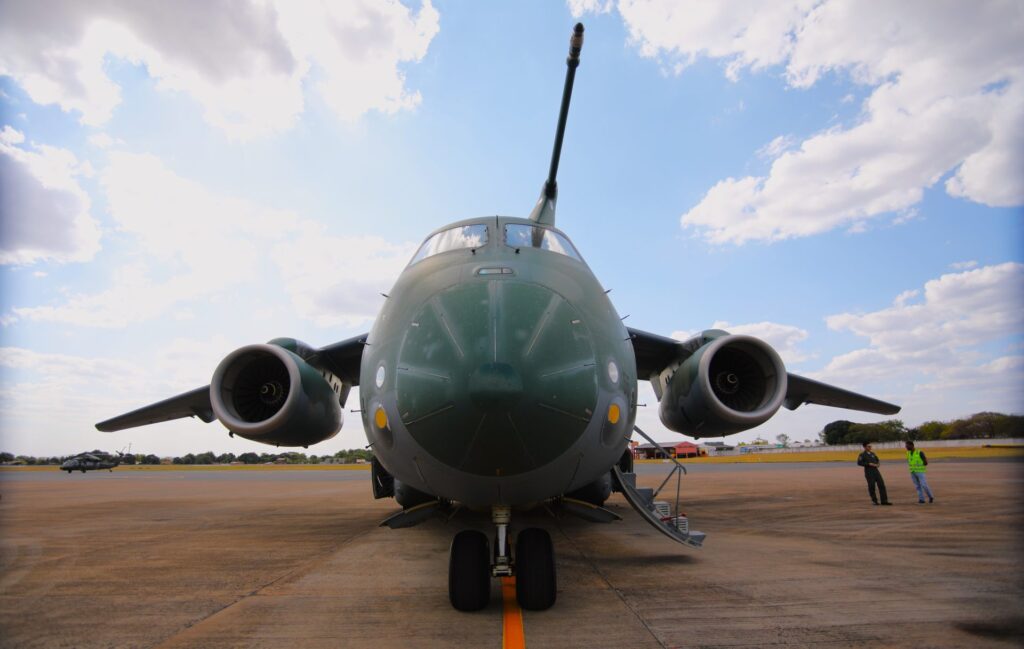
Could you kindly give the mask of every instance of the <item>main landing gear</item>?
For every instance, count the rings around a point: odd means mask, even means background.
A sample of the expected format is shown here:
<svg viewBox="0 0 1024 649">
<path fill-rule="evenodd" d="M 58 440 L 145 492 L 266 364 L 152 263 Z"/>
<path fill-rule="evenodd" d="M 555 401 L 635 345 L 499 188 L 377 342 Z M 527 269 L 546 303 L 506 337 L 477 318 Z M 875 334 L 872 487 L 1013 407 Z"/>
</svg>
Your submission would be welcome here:
<svg viewBox="0 0 1024 649">
<path fill-rule="evenodd" d="M 490 601 L 491 577 L 516 576 L 516 596 L 520 607 L 526 610 L 546 610 L 555 603 L 557 588 L 553 546 L 549 532 L 540 528 L 527 528 L 518 533 L 513 547 L 507 531 L 512 510 L 508 507 L 493 507 L 492 519 L 497 529 L 492 555 L 487 536 L 482 531 L 466 530 L 457 533 L 451 545 L 449 571 L 449 597 L 454 608 L 461 611 L 475 611 L 485 608 Z"/>
</svg>

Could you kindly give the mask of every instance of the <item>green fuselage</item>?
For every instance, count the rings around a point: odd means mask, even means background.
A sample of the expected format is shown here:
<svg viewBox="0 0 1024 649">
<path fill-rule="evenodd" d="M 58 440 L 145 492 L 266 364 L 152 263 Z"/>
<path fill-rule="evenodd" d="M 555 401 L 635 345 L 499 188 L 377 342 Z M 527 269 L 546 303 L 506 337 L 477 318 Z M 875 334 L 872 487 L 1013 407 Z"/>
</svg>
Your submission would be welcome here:
<svg viewBox="0 0 1024 649">
<path fill-rule="evenodd" d="M 636 405 L 636 362 L 626 329 L 600 284 L 563 234 L 522 218 L 488 217 L 455 223 L 434 233 L 395 284 L 368 337 L 361 364 L 360 389 L 364 428 L 379 460 L 396 479 L 425 493 L 474 505 L 522 504 L 564 494 L 599 479 L 620 458 L 632 431 Z"/>
</svg>

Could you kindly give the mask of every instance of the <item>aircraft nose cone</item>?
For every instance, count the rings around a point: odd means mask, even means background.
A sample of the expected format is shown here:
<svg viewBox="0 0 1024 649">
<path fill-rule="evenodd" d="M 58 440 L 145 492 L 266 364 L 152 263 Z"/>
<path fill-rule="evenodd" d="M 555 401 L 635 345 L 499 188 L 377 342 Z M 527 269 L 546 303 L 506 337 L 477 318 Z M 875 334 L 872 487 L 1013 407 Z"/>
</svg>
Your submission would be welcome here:
<svg viewBox="0 0 1024 649">
<path fill-rule="evenodd" d="M 503 278 L 455 285 L 434 295 L 414 314 L 401 343 L 396 365 L 396 403 L 402 424 L 417 443 L 438 460 L 461 471 L 488 476 L 507 476 L 539 468 L 563 454 L 582 434 L 593 417 L 597 399 L 597 366 L 591 334 L 576 309 L 558 294 L 540 285 Z"/>
<path fill-rule="evenodd" d="M 486 412 L 505 412 L 512 408 L 523 395 L 523 383 L 521 377 L 513 366 L 507 363 L 486 363 L 480 367 L 469 377 L 468 388 L 470 398 L 477 407 Z"/>
</svg>

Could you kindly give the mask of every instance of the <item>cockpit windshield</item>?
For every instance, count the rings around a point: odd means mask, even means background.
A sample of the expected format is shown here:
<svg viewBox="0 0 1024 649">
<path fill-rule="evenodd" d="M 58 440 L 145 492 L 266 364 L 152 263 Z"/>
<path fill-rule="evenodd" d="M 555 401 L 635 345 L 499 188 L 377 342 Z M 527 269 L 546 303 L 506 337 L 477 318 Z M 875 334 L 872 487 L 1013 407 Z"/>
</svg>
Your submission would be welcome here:
<svg viewBox="0 0 1024 649">
<path fill-rule="evenodd" d="M 516 248 L 538 248 L 562 254 L 581 262 L 582 259 L 569 240 L 559 232 L 541 227 L 522 224 L 506 224 L 505 229 L 505 245 Z"/>
<path fill-rule="evenodd" d="M 459 249 L 472 248 L 479 248 L 487 244 L 488 238 L 488 227 L 483 224 L 474 224 L 449 229 L 435 234 L 426 240 L 411 260 L 410 265 L 437 254 Z"/>
</svg>

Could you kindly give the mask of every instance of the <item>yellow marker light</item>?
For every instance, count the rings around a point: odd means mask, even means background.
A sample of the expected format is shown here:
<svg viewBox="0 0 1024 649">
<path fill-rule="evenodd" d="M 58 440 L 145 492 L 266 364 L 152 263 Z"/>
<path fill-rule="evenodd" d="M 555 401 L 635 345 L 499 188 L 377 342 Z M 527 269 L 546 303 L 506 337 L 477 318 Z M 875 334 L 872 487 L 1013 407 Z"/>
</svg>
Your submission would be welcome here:
<svg viewBox="0 0 1024 649">
<path fill-rule="evenodd" d="M 375 423 L 379 429 L 388 429 L 388 419 L 386 413 L 382 407 L 378 406 L 378 407 L 375 413 Z"/>
<path fill-rule="evenodd" d="M 620 410 L 618 404 L 611 404 L 609 407 L 607 416 L 608 420 L 611 424 L 617 424 L 620 418 Z"/>
</svg>

